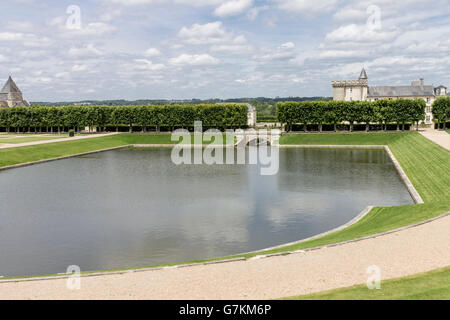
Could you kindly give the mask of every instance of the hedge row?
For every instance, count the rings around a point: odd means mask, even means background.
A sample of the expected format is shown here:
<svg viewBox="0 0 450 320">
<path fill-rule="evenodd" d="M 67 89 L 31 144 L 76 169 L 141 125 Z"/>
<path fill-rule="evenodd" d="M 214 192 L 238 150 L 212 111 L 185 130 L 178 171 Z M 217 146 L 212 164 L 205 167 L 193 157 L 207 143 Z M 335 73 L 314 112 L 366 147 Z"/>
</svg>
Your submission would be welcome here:
<svg viewBox="0 0 450 320">
<path fill-rule="evenodd" d="M 445 131 L 446 127 L 446 123 L 450 118 L 450 97 L 443 97 L 435 100 L 433 104 L 432 112 L 435 118 L 438 122 L 438 128 L 440 128 L 440 124 L 443 123 L 443 128 Z"/>
<path fill-rule="evenodd" d="M 340 101 L 323 101 L 301 102 L 286 102 L 277 104 L 277 114 L 279 122 L 287 125 L 287 129 L 291 131 L 293 124 L 303 124 L 306 131 L 306 125 L 311 124 L 318 125 L 320 132 L 323 124 L 333 124 L 336 131 L 338 125 L 345 122 L 350 124 L 350 131 L 353 131 L 353 127 L 355 123 L 362 123 L 366 124 L 366 131 L 369 131 L 370 123 L 378 123 L 383 125 L 383 129 L 386 130 L 386 125 L 390 123 L 396 123 L 398 128 L 401 123 L 404 130 L 406 123 L 417 123 L 425 118 L 425 112 L 426 104 L 424 100 L 420 99 L 410 100 L 402 99 L 396 100 L 379 100 L 375 102 L 361 101 L 354 101 L 350 102 Z"/>
<path fill-rule="evenodd" d="M 12 128 L 19 132 L 23 129 L 38 128 L 59 128 L 72 128 L 76 130 L 86 127 L 98 127 L 103 131 L 106 126 L 115 127 L 126 125 L 131 131 L 134 126 L 142 127 L 144 132 L 149 127 L 155 127 L 158 132 L 160 127 L 192 127 L 195 121 L 202 121 L 204 127 L 228 128 L 242 127 L 247 125 L 247 107 L 242 105 L 230 104 L 228 105 L 177 105 L 155 106 L 119 106 L 115 107 L 105 106 L 78 106 L 56 107 L 24 107 L 0 108 L 0 127 L 6 128 L 7 133 Z"/>
</svg>

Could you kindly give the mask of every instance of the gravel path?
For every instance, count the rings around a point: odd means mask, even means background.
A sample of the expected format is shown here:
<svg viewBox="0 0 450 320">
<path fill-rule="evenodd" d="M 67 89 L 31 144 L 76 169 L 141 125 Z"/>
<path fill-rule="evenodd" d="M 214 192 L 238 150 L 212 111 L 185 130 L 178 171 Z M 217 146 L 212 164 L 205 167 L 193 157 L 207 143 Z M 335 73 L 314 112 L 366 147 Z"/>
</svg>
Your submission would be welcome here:
<svg viewBox="0 0 450 320">
<path fill-rule="evenodd" d="M 114 135 L 119 134 L 117 133 L 110 133 L 106 134 L 95 134 L 83 136 L 79 136 L 68 138 L 63 138 L 48 140 L 35 141 L 22 143 L 14 144 L 1 144 L 1 139 L 0 142 L 0 149 L 16 148 L 20 147 L 37 145 L 53 143 L 59 142 L 72 141 L 96 138 Z"/>
<path fill-rule="evenodd" d="M 429 129 L 431 130 L 425 130 L 420 132 L 424 137 L 432 141 L 446 149 L 450 151 L 450 134 L 444 131 L 437 130 L 433 130 Z"/>
<path fill-rule="evenodd" d="M 81 278 L 81 289 L 72 291 L 66 288 L 67 279 L 42 280 L 27 282 L 0 283 L 0 299 L 271 299 L 315 292 L 365 283 L 368 277 L 367 268 L 373 265 L 380 267 L 382 279 L 401 277 L 428 271 L 450 265 L 450 215 L 432 222 L 379 237 L 303 253 L 219 264 L 138 272 L 113 275 L 106 275 Z"/>
</svg>

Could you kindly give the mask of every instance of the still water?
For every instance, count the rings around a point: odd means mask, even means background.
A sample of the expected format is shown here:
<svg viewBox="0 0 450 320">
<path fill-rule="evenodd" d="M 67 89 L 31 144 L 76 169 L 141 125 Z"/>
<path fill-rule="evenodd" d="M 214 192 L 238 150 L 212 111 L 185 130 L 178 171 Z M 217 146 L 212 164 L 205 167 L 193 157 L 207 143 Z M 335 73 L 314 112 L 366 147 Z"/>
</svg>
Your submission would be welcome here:
<svg viewBox="0 0 450 320">
<path fill-rule="evenodd" d="M 0 276 L 17 276 L 64 273 L 69 265 L 79 265 L 83 271 L 145 266 L 224 256 L 261 249 L 298 240 L 327 231 L 348 222 L 369 205 L 400 205 L 414 203 L 384 150 L 280 149 L 280 172 L 274 176 L 261 176 L 257 165 L 174 165 L 170 158 L 171 149 L 126 149 L 79 157 L 0 172 Z"/>
</svg>

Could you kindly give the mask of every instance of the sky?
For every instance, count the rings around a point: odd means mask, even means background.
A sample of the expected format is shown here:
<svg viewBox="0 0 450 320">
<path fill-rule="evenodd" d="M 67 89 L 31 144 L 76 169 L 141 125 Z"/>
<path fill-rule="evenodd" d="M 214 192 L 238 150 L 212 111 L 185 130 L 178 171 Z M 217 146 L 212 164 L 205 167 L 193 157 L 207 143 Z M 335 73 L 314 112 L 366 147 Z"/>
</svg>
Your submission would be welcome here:
<svg viewBox="0 0 450 320">
<path fill-rule="evenodd" d="M 0 2 L 0 83 L 11 75 L 28 101 L 69 101 L 115 99 L 169 99 L 312 96 L 332 96 L 331 80 L 356 80 L 362 68 L 366 68 L 370 85 L 407 85 L 413 80 L 424 77 L 427 84 L 450 86 L 450 0 L 361 0 L 82 0 L 9 0 Z"/>
</svg>

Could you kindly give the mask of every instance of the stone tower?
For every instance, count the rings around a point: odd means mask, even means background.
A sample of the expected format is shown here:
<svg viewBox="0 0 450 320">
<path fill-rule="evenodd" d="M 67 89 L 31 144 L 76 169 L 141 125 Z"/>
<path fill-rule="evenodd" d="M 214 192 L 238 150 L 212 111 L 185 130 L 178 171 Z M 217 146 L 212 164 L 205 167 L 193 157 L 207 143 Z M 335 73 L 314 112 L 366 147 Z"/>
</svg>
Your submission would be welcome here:
<svg viewBox="0 0 450 320">
<path fill-rule="evenodd" d="M 27 101 L 23 99 L 22 93 L 16 84 L 10 76 L 7 81 L 3 88 L 0 92 L 0 107 L 9 107 L 22 106 L 29 107 L 30 105 Z"/>
<path fill-rule="evenodd" d="M 332 81 L 333 93 L 333 100 L 352 101 L 364 101 L 367 99 L 368 91 L 368 77 L 364 67 L 361 72 L 358 80 Z"/>
</svg>

